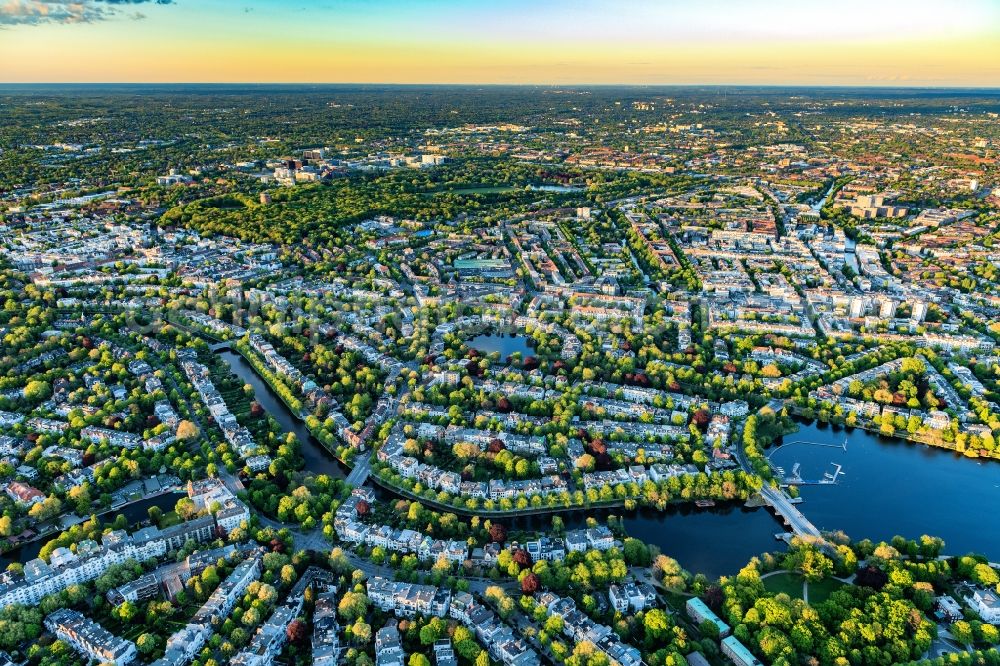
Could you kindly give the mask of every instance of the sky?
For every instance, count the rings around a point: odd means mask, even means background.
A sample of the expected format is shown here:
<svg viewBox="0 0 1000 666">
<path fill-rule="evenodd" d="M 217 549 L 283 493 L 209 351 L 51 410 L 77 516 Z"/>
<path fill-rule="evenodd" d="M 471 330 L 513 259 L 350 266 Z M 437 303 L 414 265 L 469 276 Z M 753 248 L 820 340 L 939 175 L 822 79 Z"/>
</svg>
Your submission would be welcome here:
<svg viewBox="0 0 1000 666">
<path fill-rule="evenodd" d="M 253 82 L 559 84 L 683 84 L 959 86 L 1000 87 L 1000 0 L 514 0 L 0 0 L 0 82 Z"/>
</svg>

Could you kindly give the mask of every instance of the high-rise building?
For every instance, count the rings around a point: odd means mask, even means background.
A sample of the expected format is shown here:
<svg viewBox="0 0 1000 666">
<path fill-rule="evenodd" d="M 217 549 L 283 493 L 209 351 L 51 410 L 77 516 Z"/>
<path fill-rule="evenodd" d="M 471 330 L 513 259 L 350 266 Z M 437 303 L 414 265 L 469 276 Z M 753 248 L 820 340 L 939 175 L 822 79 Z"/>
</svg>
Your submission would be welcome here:
<svg viewBox="0 0 1000 666">
<path fill-rule="evenodd" d="M 859 318 L 864 315 L 865 307 L 864 299 L 860 297 L 855 297 L 851 299 L 849 307 L 849 314 L 850 318 Z"/>
<path fill-rule="evenodd" d="M 894 300 L 887 298 L 880 300 L 879 316 L 884 319 L 890 319 L 895 317 L 897 304 Z"/>
</svg>

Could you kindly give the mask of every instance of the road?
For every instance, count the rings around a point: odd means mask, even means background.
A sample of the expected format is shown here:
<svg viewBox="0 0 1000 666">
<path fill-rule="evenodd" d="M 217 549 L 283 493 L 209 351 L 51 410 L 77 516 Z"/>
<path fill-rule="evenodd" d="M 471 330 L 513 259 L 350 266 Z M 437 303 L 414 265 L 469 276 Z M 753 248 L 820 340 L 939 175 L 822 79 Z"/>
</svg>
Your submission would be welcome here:
<svg viewBox="0 0 1000 666">
<path fill-rule="evenodd" d="M 355 459 L 355 465 L 346 479 L 346 483 L 352 487 L 356 488 L 365 484 L 371 471 L 371 457 L 365 457 L 361 460 Z"/>
<path fill-rule="evenodd" d="M 774 489 L 766 485 L 761 488 L 761 496 L 776 512 L 784 518 L 786 522 L 797 535 L 821 538 L 820 532 L 789 500 L 783 491 Z"/>
<path fill-rule="evenodd" d="M 948 654 L 965 652 L 969 647 L 962 645 L 955 640 L 948 630 L 946 626 L 940 625 L 938 627 L 939 633 L 937 638 L 933 640 L 928 651 L 924 656 L 925 659 L 933 659 L 941 657 L 947 657 Z"/>
<path fill-rule="evenodd" d="M 330 553 L 334 547 L 324 536 L 320 527 L 310 531 L 304 531 L 292 525 L 275 520 L 256 512 L 262 526 L 278 530 L 286 529 L 292 537 L 294 551 L 303 550 Z M 394 579 L 395 570 L 387 566 L 377 564 L 352 552 L 346 543 L 341 549 L 347 559 L 355 569 L 361 571 L 365 577 L 378 576 Z M 494 585 L 499 586 L 510 594 L 519 590 L 520 586 L 517 581 L 509 580 L 496 580 L 479 577 L 466 576 L 462 579 L 468 581 L 470 592 L 482 596 L 487 588 Z"/>
</svg>

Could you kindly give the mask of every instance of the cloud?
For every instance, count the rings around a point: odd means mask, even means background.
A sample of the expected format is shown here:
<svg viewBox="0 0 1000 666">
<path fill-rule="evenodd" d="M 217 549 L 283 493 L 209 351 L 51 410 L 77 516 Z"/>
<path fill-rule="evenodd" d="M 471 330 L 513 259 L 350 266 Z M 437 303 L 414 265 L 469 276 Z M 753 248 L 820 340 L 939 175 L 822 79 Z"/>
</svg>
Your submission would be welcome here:
<svg viewBox="0 0 1000 666">
<path fill-rule="evenodd" d="M 89 23 L 126 16 L 134 19 L 142 15 L 137 12 L 126 14 L 120 11 L 118 7 L 129 5 L 149 4 L 166 5 L 173 4 L 175 0 L 0 0 L 0 27 L 23 25 L 37 25 L 55 23 L 69 24 L 82 23 Z"/>
</svg>

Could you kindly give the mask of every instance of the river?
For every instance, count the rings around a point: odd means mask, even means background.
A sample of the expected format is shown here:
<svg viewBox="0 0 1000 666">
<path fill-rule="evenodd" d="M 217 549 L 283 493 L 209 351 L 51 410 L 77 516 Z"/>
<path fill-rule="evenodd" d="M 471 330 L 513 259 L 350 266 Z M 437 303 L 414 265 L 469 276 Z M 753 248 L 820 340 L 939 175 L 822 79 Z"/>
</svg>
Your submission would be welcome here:
<svg viewBox="0 0 1000 666">
<path fill-rule="evenodd" d="M 833 463 L 841 465 L 843 472 L 836 485 L 804 485 L 800 489 L 803 500 L 800 509 L 820 530 L 843 530 L 853 539 L 887 540 L 896 534 L 913 539 L 925 534 L 944 538 L 948 553 L 961 554 L 973 551 L 985 554 L 992 560 L 1000 559 L 1000 513 L 993 510 L 1000 495 L 1000 463 L 966 458 L 951 451 L 884 437 L 859 429 L 844 429 L 803 421 L 798 432 L 785 437 L 786 442 L 809 441 L 830 446 L 796 443 L 783 445 L 771 453 L 771 460 L 789 474 L 795 462 L 801 463 L 801 477 L 813 481 L 834 470 Z M 840 448 L 846 437 L 847 451 Z"/>
<path fill-rule="evenodd" d="M 736 573 L 752 556 L 784 547 L 773 536 L 783 528 L 766 509 L 746 509 L 737 503 L 726 503 L 710 508 L 699 509 L 690 504 L 675 506 L 661 513 L 648 508 L 629 512 L 624 510 L 572 511 L 561 514 L 568 530 L 583 527 L 589 515 L 604 520 L 609 515 L 621 515 L 628 534 L 658 547 L 690 571 L 714 577 Z M 222 349 L 218 353 L 236 375 L 254 388 L 255 398 L 286 432 L 294 432 L 299 439 L 306 469 L 344 479 L 346 469 L 311 435 L 303 422 L 295 416 L 242 356 L 232 350 Z M 144 519 L 149 506 L 156 505 L 168 512 L 184 493 L 170 493 L 131 504 L 123 511 L 131 524 Z M 25 562 L 36 557 L 41 547 L 49 539 L 40 539 L 8 554 L 4 562 L 15 560 Z M 551 516 L 521 518 L 509 523 L 512 528 L 546 530 L 551 524 Z"/>
<path fill-rule="evenodd" d="M 300 443 L 306 469 L 319 473 L 325 473 L 337 478 L 346 478 L 347 469 L 309 432 L 303 421 L 294 416 L 280 398 L 257 374 L 247 361 L 236 352 L 223 348 L 219 354 L 237 376 L 254 387 L 256 399 L 269 414 L 273 416 L 285 432 L 294 432 Z M 118 513 L 123 513 L 131 526 L 148 518 L 147 509 L 152 506 L 158 506 L 166 512 L 172 510 L 178 499 L 186 497 L 186 493 L 174 492 L 143 499 L 129 504 L 120 511 L 106 512 L 100 516 L 105 520 L 113 520 Z M 16 548 L 0 557 L 0 569 L 13 561 L 24 563 L 36 557 L 43 545 L 51 539 L 51 534 Z"/>
<path fill-rule="evenodd" d="M 836 186 L 836 180 L 830 186 L 824 195 L 819 201 L 812 205 L 812 209 L 816 212 L 820 212 L 827 202 L 833 193 L 834 189 Z"/>
<path fill-rule="evenodd" d="M 135 501 L 118 510 L 110 510 L 97 514 L 103 521 L 112 522 L 120 513 L 125 516 L 130 526 L 148 519 L 148 509 L 153 506 L 157 506 L 165 513 L 172 511 L 178 500 L 187 496 L 187 492 L 166 492 L 165 493 Z M 0 569 L 5 568 L 11 562 L 19 562 L 23 564 L 37 557 L 43 545 L 54 538 L 56 534 L 51 534 L 23 544 L 5 553 L 0 559 Z"/>
<path fill-rule="evenodd" d="M 1000 464 L 968 459 L 948 451 L 881 437 L 860 429 L 846 430 L 802 421 L 799 432 L 784 438 L 789 442 L 804 440 L 829 445 L 789 444 L 776 448 L 771 455 L 773 462 L 790 472 L 794 462 L 800 462 L 802 478 L 818 479 L 833 468 L 831 463 L 841 464 L 844 472 L 836 485 L 801 486 L 802 512 L 821 530 L 842 530 L 854 539 L 886 540 L 897 534 L 916 539 L 925 533 L 943 538 L 950 553 L 982 552 L 994 560 L 1000 559 L 1000 514 L 991 510 L 1000 493 Z M 784 529 L 767 509 L 747 510 L 738 505 L 726 504 L 709 509 L 698 509 L 688 504 L 659 512 L 647 509 L 633 511 L 570 512 L 562 515 L 568 528 L 583 525 L 587 516 L 622 515 L 628 533 L 654 545 L 692 571 L 714 576 L 734 573 L 753 555 L 782 547 L 773 536 Z M 286 431 L 297 433 L 307 469 L 344 478 L 344 469 L 314 437 L 238 353 L 224 350 L 221 355 L 240 377 L 255 388 L 256 398 Z M 517 519 L 511 527 L 547 529 L 551 517 Z M 839 447 L 847 437 L 847 451 Z"/>
<path fill-rule="evenodd" d="M 1000 514 L 991 510 L 1000 493 L 1000 463 L 968 459 L 948 451 L 881 437 L 859 429 L 843 429 L 802 421 L 798 432 L 785 438 L 788 443 L 771 450 L 772 461 L 789 472 L 798 461 L 803 479 L 819 479 L 837 463 L 844 469 L 836 485 L 802 485 L 802 512 L 821 530 L 843 530 L 854 539 L 886 540 L 897 534 L 913 539 L 925 534 L 943 537 L 950 553 L 980 552 L 995 560 L 1000 559 Z M 784 529 L 767 509 L 747 509 L 736 503 L 723 503 L 713 508 L 699 509 L 690 504 L 674 506 L 663 512 L 645 508 L 630 512 L 622 510 L 572 511 L 561 514 L 568 529 L 582 527 L 590 515 L 602 520 L 612 514 L 622 516 L 626 531 L 679 561 L 686 569 L 712 577 L 736 573 L 753 555 L 782 548 L 773 536 Z M 345 479 L 345 470 L 238 353 L 226 349 L 219 354 L 239 377 L 254 387 L 256 398 L 286 431 L 297 434 L 307 469 Z M 151 504 L 169 510 L 183 493 L 170 493 L 131 504 L 123 511 L 131 523 L 142 521 Z M 544 531 L 552 524 L 550 515 L 505 521 L 511 528 Z M 40 539 L 7 554 L 4 561 L 33 559 L 47 539 Z M 840 447 L 847 438 L 847 451 Z"/>
</svg>

